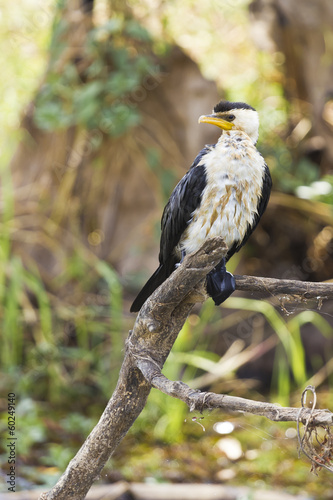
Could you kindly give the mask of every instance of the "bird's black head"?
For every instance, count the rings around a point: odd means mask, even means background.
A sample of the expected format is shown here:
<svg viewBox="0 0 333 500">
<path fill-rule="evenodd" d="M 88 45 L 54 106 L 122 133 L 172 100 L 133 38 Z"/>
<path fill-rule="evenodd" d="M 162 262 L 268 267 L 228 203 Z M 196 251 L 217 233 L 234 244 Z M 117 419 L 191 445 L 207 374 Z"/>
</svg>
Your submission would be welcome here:
<svg viewBox="0 0 333 500">
<path fill-rule="evenodd" d="M 222 100 L 219 103 L 215 105 L 214 109 L 214 113 L 223 113 L 237 109 L 247 109 L 251 110 L 256 111 L 253 107 L 243 102 L 231 102 Z"/>
<path fill-rule="evenodd" d="M 204 115 L 199 118 L 199 123 L 206 123 L 215 125 L 225 131 L 237 130 L 246 133 L 255 144 L 258 139 L 259 119 L 258 114 L 252 106 L 242 102 L 237 102 L 221 101 L 214 107 L 213 114 L 209 115 Z"/>
</svg>

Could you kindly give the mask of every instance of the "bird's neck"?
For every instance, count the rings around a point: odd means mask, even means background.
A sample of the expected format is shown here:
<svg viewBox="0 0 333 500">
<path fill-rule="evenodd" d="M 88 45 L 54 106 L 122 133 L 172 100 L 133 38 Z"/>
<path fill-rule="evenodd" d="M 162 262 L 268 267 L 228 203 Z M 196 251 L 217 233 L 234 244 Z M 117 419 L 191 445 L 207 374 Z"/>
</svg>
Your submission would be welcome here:
<svg viewBox="0 0 333 500">
<path fill-rule="evenodd" d="M 238 137 L 241 139 L 245 139 L 250 140 L 255 146 L 258 140 L 258 135 L 259 135 L 257 130 L 255 130 L 251 133 L 247 133 L 242 130 L 238 129 L 232 129 L 227 131 L 222 131 L 222 135 L 220 136 L 219 141 L 223 141 L 227 139 L 228 137 L 231 138 L 235 139 Z"/>
</svg>

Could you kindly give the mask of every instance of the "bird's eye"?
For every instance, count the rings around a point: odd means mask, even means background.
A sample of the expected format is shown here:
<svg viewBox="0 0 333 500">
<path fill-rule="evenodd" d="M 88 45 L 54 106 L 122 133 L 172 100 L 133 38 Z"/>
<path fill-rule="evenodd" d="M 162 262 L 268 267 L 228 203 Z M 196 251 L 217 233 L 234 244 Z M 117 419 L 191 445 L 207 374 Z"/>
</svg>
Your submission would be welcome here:
<svg viewBox="0 0 333 500">
<path fill-rule="evenodd" d="M 228 121 L 233 121 L 235 119 L 235 115 L 231 114 L 227 116 Z"/>
</svg>

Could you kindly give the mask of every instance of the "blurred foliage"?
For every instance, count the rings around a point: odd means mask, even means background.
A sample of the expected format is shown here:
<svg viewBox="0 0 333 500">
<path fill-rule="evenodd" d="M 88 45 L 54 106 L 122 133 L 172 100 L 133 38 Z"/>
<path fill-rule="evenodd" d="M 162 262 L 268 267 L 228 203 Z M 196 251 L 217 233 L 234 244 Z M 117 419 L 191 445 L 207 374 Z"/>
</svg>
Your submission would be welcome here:
<svg viewBox="0 0 333 500">
<path fill-rule="evenodd" d="M 228 415 L 216 411 L 200 414 L 187 414 L 180 429 L 184 438 L 173 445 L 163 440 L 152 448 L 152 439 L 149 423 L 142 430 L 139 443 L 136 435 L 132 430 L 116 451 L 104 472 L 107 476 L 131 481 L 182 482 L 220 482 L 247 486 L 254 489 L 269 488 L 276 490 L 283 489 L 291 494 L 310 495 L 314 498 L 329 499 L 331 494 L 331 483 L 330 474 L 326 471 L 321 471 L 318 479 L 309 473 L 309 465 L 306 461 L 298 459 L 297 441 L 295 427 L 289 423 L 279 423 L 279 425 L 252 415 Z M 230 445 L 222 447 L 220 442 L 231 437 L 241 447 L 240 457 L 234 460 L 228 453 L 228 446 L 231 452 L 233 443 L 224 443 Z M 232 423 L 229 434 L 218 434 L 219 423 L 227 424 Z M 332 400 L 328 393 L 321 396 L 322 406 L 330 405 Z M 256 399 L 258 395 L 252 392 L 249 397 Z M 153 425 L 153 419 L 149 422 Z"/>
<path fill-rule="evenodd" d="M 115 14 L 113 18 L 102 25 L 91 30 L 82 48 L 86 66 L 81 75 L 77 68 L 81 61 L 71 60 L 61 69 L 56 63 L 52 64 L 47 74 L 47 78 L 37 96 L 34 118 L 38 127 L 45 130 L 65 129 L 71 126 L 80 125 L 89 130 L 98 128 L 104 132 L 116 136 L 121 135 L 141 120 L 136 106 L 132 105 L 131 96 L 139 87 L 144 77 L 156 74 L 158 70 L 154 64 L 150 54 L 146 53 L 152 42 L 148 33 L 141 25 L 134 20 Z M 50 51 L 51 61 L 57 61 L 57 56 L 66 48 L 61 41 L 62 35 L 69 29 L 66 20 L 60 17 L 54 28 Z"/>
<path fill-rule="evenodd" d="M 271 170 L 274 183 L 274 189 L 298 195 L 297 187 L 307 186 L 312 182 L 319 180 L 320 172 L 318 166 L 307 159 L 298 157 L 297 145 L 288 140 L 291 126 L 299 122 L 291 114 L 290 106 L 284 94 L 285 77 L 283 71 L 284 53 L 259 50 L 253 40 L 248 10 L 251 0 L 209 0 L 201 3 L 190 0 L 183 2 L 161 2 L 152 14 L 149 2 L 138 2 L 132 0 L 131 4 L 137 17 L 156 35 L 169 36 L 171 40 L 176 40 L 179 45 L 198 62 L 205 76 L 215 81 L 225 93 L 224 97 L 232 101 L 242 101 L 251 103 L 257 110 L 260 116 L 259 147 Z M 326 197 L 320 195 L 318 199 L 329 203 Z"/>
<path fill-rule="evenodd" d="M 159 3 L 153 11 L 150 3 L 128 0 L 138 20 L 129 19 L 120 13 L 106 19 L 92 30 L 84 50 L 88 63 L 82 75 L 78 70 L 78 60 L 68 60 L 62 72 L 52 62 L 63 49 L 61 37 L 67 27 L 54 3 L 37 0 L 22 0 L 18 5 L 0 4 L 4 29 L 0 36 L 3 47 L 0 57 L 8 76 L 0 81 L 2 96 L 0 122 L 2 126 L 1 145 L 2 214 L 0 238 L 0 259 L 1 395 L 14 390 L 17 395 L 18 430 L 20 438 L 19 464 L 22 488 L 40 484 L 52 484 L 81 444 L 101 413 L 117 381 L 125 336 L 133 320 L 124 314 L 123 291 L 119 277 L 109 265 L 89 253 L 83 243 L 79 243 L 65 271 L 58 279 L 58 285 L 80 290 L 81 305 L 73 306 L 47 292 L 35 266 L 24 267 L 20 259 L 11 253 L 11 242 L 15 230 L 12 185 L 7 165 L 20 138 L 18 127 L 22 111 L 35 94 L 49 57 L 49 70 L 37 96 L 35 119 L 41 129 L 51 131 L 78 125 L 87 129 L 100 128 L 106 135 L 119 136 L 140 122 L 140 115 L 131 102 L 131 95 L 145 74 L 153 74 L 158 70 L 150 51 L 161 54 L 173 39 L 199 62 L 205 75 L 217 81 L 229 99 L 249 101 L 261 114 L 260 149 L 272 170 L 276 189 L 332 205 L 332 175 L 320 180 L 318 167 L 308 160 L 298 158 L 286 142 L 289 107 L 283 94 L 282 75 L 283 53 L 269 54 L 257 50 L 251 40 L 247 11 L 249 0 L 195 2 L 191 0 Z M 255 487 L 265 484 L 288 487 L 290 492 L 316 492 L 328 499 L 327 483 L 311 479 L 308 462 L 297 461 L 295 440 L 286 439 L 284 426 L 249 417 L 234 420 L 244 453 L 240 461 L 233 463 L 219 451 L 216 445 L 218 438 L 211 429 L 218 418 L 215 413 L 193 422 L 185 405 L 153 390 L 147 405 L 129 435 L 113 457 L 106 474 L 115 479 L 114 467 L 124 479 L 219 481 L 219 470 L 231 467 L 239 483 L 250 483 Z M 331 335 L 330 325 L 315 311 L 298 311 L 290 318 L 284 316 L 283 309 L 266 302 L 232 297 L 228 301 L 229 314 L 222 317 L 210 300 L 191 315 L 178 338 L 164 370 L 166 376 L 200 385 L 206 373 L 210 378 L 212 388 L 250 397 L 251 383 L 236 380 L 237 370 L 247 361 L 255 358 L 257 350 L 265 347 L 262 324 L 269 325 L 273 338 L 279 338 L 273 370 L 272 391 L 279 402 L 285 404 L 295 389 L 303 386 L 314 371 L 306 364 L 300 329 L 307 323 L 325 336 Z M 159 168 L 158 151 L 147 151 L 147 163 L 153 171 Z M 227 350 L 222 358 L 213 352 L 222 333 Z M 6 396 L 1 399 L 1 433 L 6 431 Z M 164 172 L 162 182 L 167 197 L 173 180 L 171 173 Z M 203 433 L 200 423 L 207 427 L 207 435 Z M 260 399 L 262 395 L 253 392 L 252 397 Z M 3 448 L 1 460 L 7 459 Z"/>
<path fill-rule="evenodd" d="M 0 163 L 0 169 L 3 170 L 8 164 L 20 137 L 18 129 L 22 112 L 31 99 L 45 70 L 45 64 L 47 59 L 51 34 L 51 28 L 56 4 L 51 0 L 21 0 L 14 6 L 2 1 L 0 5 L 1 23 L 2 28 L 0 33 L 2 49 L 0 56 L 1 67 L 5 70 L 5 77 L 1 79 L 0 90 L 2 97 L 1 103 L 0 124 L 2 132 L 0 139 L 1 158 Z M 27 59 L 30 64 L 23 64 Z"/>
</svg>

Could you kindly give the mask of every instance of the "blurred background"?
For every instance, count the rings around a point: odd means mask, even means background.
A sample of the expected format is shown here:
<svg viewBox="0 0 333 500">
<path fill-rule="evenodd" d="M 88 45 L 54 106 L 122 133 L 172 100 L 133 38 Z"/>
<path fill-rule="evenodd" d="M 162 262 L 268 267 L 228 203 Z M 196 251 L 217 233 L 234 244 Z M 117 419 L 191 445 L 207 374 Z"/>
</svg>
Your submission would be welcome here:
<svg viewBox="0 0 333 500">
<path fill-rule="evenodd" d="M 230 261 L 229 270 L 235 273 L 316 281 L 329 280 L 333 275 L 333 6 L 331 0 L 303 0 L 301 10 L 298 0 L 206 0 L 126 0 L 21 0 L 14 4 L 1 0 L 1 98 L 0 319 L 0 386 L 1 432 L 7 429 L 7 393 L 15 393 L 18 437 L 17 490 L 53 485 L 97 421 L 116 385 L 126 336 L 136 317 L 128 313 L 132 299 L 157 265 L 160 217 L 171 191 L 205 144 L 215 142 L 219 132 L 213 128 L 196 124 L 199 116 L 210 111 L 221 98 L 249 103 L 259 111 L 261 123 L 258 147 L 270 167 L 275 188 L 262 222 L 244 249 Z M 171 379 L 181 379 L 195 388 L 297 406 L 304 388 L 309 382 L 317 387 L 319 407 L 332 409 L 333 302 L 320 298 L 311 302 L 295 297 L 262 297 L 236 293 L 217 309 L 211 300 L 193 309 L 163 370 Z M 185 404 L 152 390 L 147 406 L 106 467 L 100 481 L 210 482 L 273 488 L 320 498 L 331 498 L 332 479 L 325 470 L 314 476 L 308 459 L 298 457 L 295 424 L 275 424 L 256 417 L 220 413 L 190 414 Z M 1 449 L 3 479 L 8 465 L 5 445 Z"/>
</svg>

